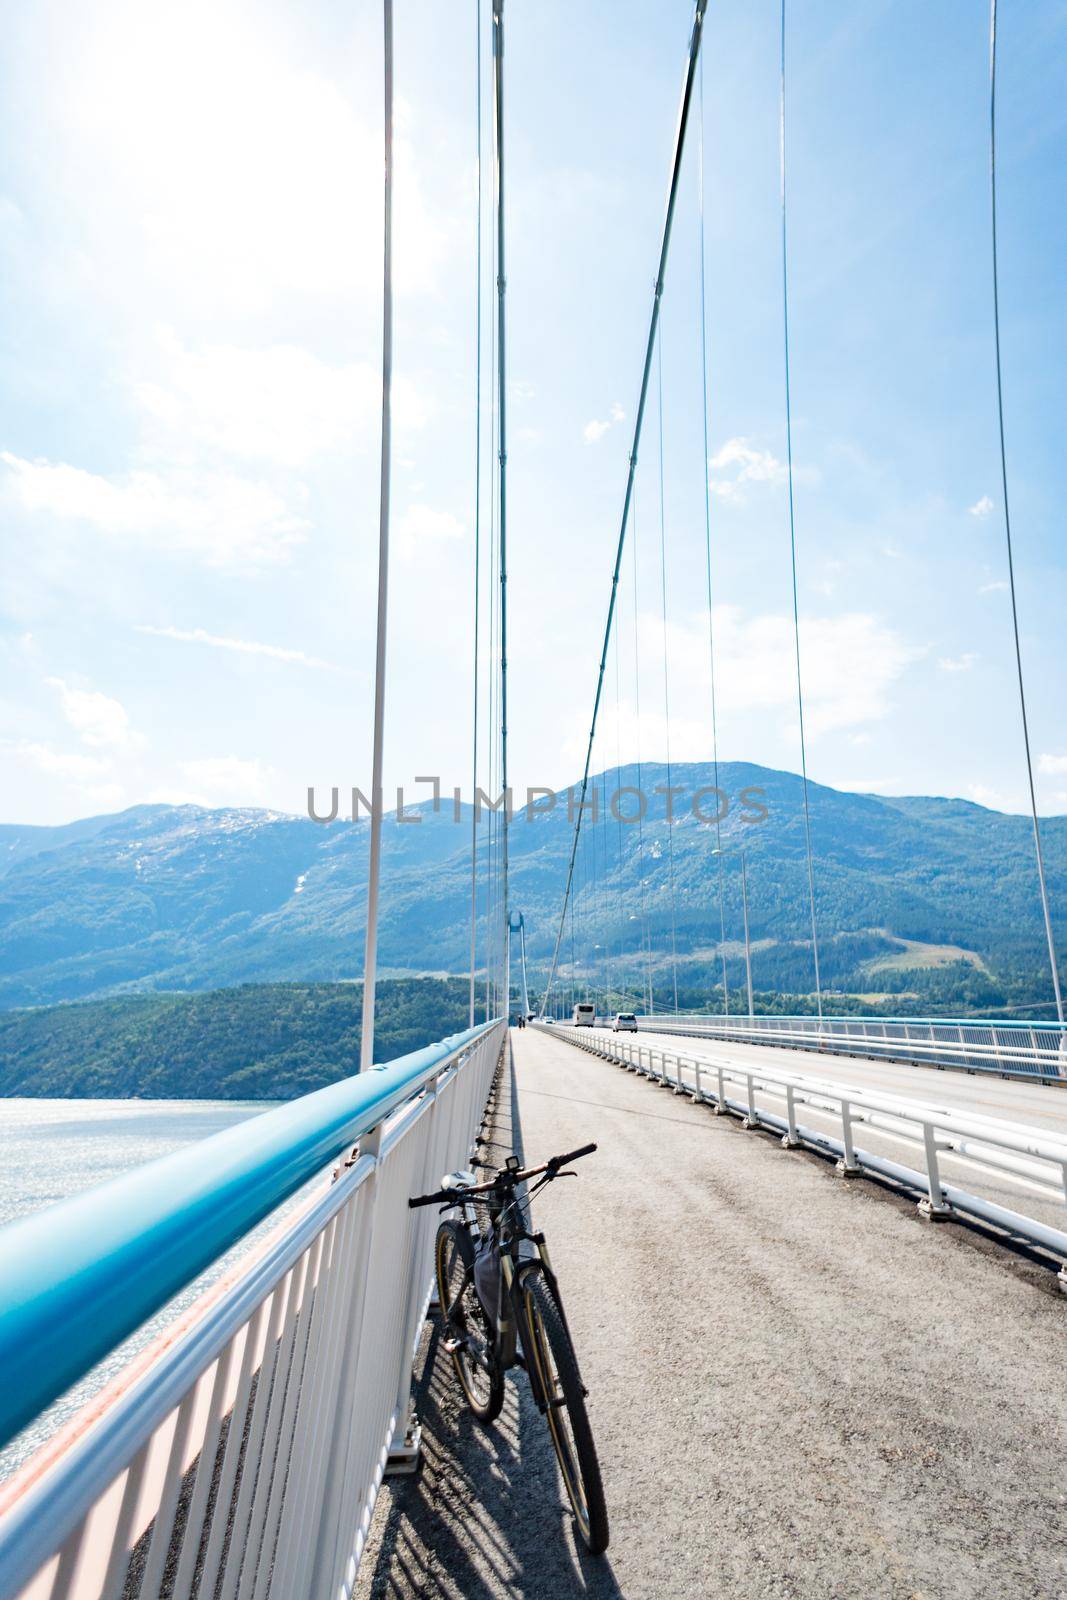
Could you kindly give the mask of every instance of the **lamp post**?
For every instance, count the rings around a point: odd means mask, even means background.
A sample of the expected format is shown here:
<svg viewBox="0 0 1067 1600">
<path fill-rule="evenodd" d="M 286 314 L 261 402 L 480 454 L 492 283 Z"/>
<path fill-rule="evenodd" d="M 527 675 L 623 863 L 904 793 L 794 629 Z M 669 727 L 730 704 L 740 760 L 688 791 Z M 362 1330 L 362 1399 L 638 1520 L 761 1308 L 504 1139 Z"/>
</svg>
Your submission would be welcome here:
<svg viewBox="0 0 1067 1600">
<path fill-rule="evenodd" d="M 754 1019 L 754 1004 L 752 978 L 747 889 L 747 871 L 745 851 L 743 847 L 740 848 L 745 949 L 748 1013 L 750 1021 Z"/>
<path fill-rule="evenodd" d="M 749 1020 L 754 1019 L 754 998 L 753 993 L 747 887 L 747 866 L 744 846 L 737 846 L 740 857 L 745 951 L 748 1010 Z M 718 848 L 712 851 L 713 855 L 723 856 L 728 852 L 724 849 Z M 724 957 L 724 999 L 726 994 L 725 961 Z"/>
</svg>

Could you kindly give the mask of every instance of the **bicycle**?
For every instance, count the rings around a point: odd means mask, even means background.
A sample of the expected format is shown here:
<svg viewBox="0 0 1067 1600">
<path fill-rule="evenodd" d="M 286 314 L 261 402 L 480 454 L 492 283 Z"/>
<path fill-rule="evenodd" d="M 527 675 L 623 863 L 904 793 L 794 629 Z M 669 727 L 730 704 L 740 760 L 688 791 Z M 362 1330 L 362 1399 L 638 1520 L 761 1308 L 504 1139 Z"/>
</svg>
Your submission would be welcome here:
<svg viewBox="0 0 1067 1600">
<path fill-rule="evenodd" d="M 517 1365 L 526 1371 L 538 1410 L 545 1416 L 568 1497 L 583 1541 L 592 1554 L 602 1554 L 608 1546 L 609 1527 L 600 1469 L 585 1404 L 586 1394 L 543 1233 L 530 1231 L 525 1204 L 556 1177 L 576 1175 L 563 1170 L 568 1164 L 596 1151 L 595 1142 L 524 1170 L 512 1154 L 493 1179 L 479 1183 L 473 1173 L 454 1173 L 440 1191 L 408 1199 L 410 1208 L 441 1203 L 442 1210 L 459 1213 L 440 1222 L 435 1242 L 435 1268 L 442 1319 L 448 1334 L 445 1346 L 474 1417 L 487 1426 L 501 1413 L 506 1372 Z M 517 1186 L 539 1178 L 523 1201 Z M 486 1225 L 480 1224 L 476 1207 L 486 1208 Z M 533 1245 L 537 1255 L 523 1254 L 523 1245 Z"/>
</svg>

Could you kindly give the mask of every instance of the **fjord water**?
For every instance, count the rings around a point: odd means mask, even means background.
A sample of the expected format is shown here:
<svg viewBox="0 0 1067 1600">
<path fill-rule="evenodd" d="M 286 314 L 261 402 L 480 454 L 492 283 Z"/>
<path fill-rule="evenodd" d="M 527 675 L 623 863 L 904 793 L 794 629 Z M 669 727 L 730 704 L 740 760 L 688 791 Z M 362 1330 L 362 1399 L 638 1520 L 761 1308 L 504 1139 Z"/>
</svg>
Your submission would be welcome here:
<svg viewBox="0 0 1067 1600">
<path fill-rule="evenodd" d="M 268 1108 L 268 1102 L 0 1099 L 0 1226 L 103 1182 L 123 1172 L 234 1125 Z M 133 1353 L 144 1347 L 166 1321 L 179 1313 L 223 1266 L 221 1262 L 50 1409 L 0 1455 L 0 1481 L 7 1477 L 90 1396 L 104 1385 Z"/>
</svg>

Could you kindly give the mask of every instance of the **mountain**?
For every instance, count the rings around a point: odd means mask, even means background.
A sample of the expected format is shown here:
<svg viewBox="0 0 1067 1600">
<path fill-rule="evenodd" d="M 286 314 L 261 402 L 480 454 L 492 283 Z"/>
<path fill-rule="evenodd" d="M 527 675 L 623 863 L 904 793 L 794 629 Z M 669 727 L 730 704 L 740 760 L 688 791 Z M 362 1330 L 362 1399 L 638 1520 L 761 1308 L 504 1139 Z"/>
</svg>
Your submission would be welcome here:
<svg viewBox="0 0 1067 1600">
<path fill-rule="evenodd" d="M 365 919 L 367 821 L 319 822 L 269 811 L 145 806 L 59 828 L 8 826 L 0 830 L 0 1007 L 21 1007 L 138 991 L 196 991 L 248 983 L 345 979 L 360 975 Z M 917 996 L 932 1007 L 994 1008 L 1044 1002 L 1049 989 L 1029 821 L 961 801 L 862 795 L 809 785 L 823 985 L 855 994 Z M 666 768 L 651 763 L 605 774 L 592 785 L 610 794 L 617 784 L 642 788 L 649 804 L 644 823 L 624 825 L 603 812 L 583 826 L 574 909 L 562 945 L 563 975 L 586 968 L 596 945 L 617 986 L 638 984 L 646 939 L 661 1005 L 675 949 L 680 990 L 698 1004 L 720 976 L 718 874 L 722 862 L 729 983 L 744 981 L 738 845 L 746 848 L 754 978 L 757 989 L 803 995 L 813 987 L 801 783 L 795 775 L 737 762 L 719 765 L 720 788 L 730 800 L 720 827 L 724 855 L 715 857 L 716 826 L 693 815 L 689 797 L 713 781 L 709 765 L 677 764 L 670 775 L 680 793 L 672 830 L 666 825 Z M 443 801 L 436 812 L 429 801 L 384 824 L 380 961 L 386 973 L 462 974 L 468 961 L 471 813 Z M 545 970 L 553 946 L 572 836 L 565 793 L 551 810 L 517 813 L 510 833 L 511 901 L 524 917 L 532 981 Z M 1067 817 L 1043 824 L 1053 909 L 1067 905 Z M 489 848 L 486 815 L 479 827 L 482 872 Z M 713 796 L 702 796 L 703 816 L 714 816 Z"/>
</svg>

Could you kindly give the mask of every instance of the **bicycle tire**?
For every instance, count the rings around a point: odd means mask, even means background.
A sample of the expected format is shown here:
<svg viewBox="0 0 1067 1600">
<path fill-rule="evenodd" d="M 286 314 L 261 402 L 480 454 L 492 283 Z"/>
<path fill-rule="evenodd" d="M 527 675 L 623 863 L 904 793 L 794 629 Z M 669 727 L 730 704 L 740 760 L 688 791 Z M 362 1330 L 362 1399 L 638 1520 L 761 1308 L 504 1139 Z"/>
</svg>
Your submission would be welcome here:
<svg viewBox="0 0 1067 1600">
<path fill-rule="evenodd" d="M 582 1540 L 593 1555 L 603 1554 L 609 1543 L 609 1526 L 600 1468 L 585 1403 L 585 1394 L 573 1345 L 557 1299 L 539 1269 L 526 1270 L 521 1281 L 522 1337 L 530 1378 L 539 1399 L 545 1402 L 545 1414 L 566 1491 Z M 563 1426 L 564 1412 L 570 1428 Z"/>
<path fill-rule="evenodd" d="M 453 1220 L 447 1219 L 438 1226 L 435 1247 L 435 1268 L 442 1319 L 447 1338 L 485 1345 L 487 1360 L 471 1355 L 471 1345 L 461 1342 L 451 1352 L 452 1364 L 471 1411 L 480 1422 L 488 1424 L 495 1420 L 502 1408 L 504 1396 L 504 1376 L 492 1360 L 492 1331 L 479 1302 L 469 1273 L 473 1254 L 468 1231 Z"/>
</svg>

